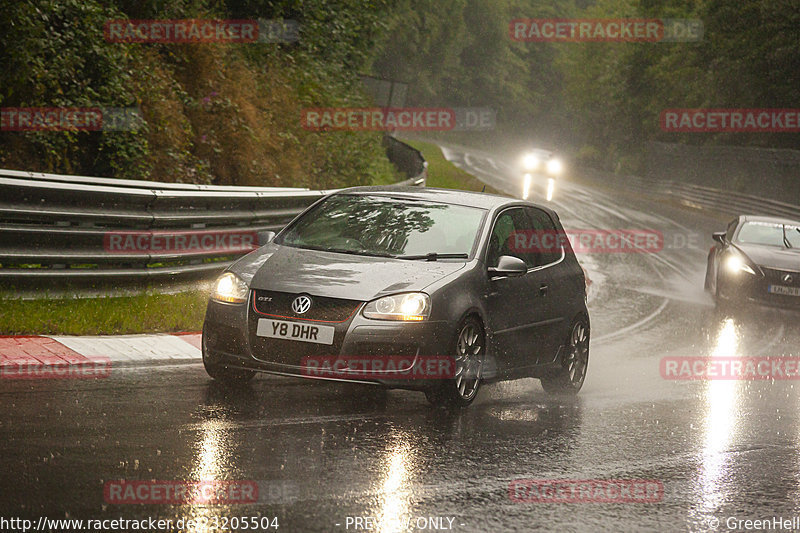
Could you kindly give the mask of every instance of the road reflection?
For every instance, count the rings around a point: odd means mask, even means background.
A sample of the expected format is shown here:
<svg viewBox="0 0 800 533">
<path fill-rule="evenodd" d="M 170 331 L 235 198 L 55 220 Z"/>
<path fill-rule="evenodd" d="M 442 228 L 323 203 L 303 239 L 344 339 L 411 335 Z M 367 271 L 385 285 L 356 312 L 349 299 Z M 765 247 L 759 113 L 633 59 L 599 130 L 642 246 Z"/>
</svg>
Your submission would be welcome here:
<svg viewBox="0 0 800 533">
<path fill-rule="evenodd" d="M 554 178 L 537 175 L 533 175 L 530 173 L 524 173 L 523 180 L 521 198 L 524 200 L 529 200 L 533 191 L 537 192 L 537 197 L 542 197 L 548 202 L 553 200 L 556 190 L 556 181 Z"/>
<path fill-rule="evenodd" d="M 199 433 L 199 438 L 196 445 L 197 453 L 194 466 L 189 479 L 201 481 L 209 481 L 220 480 L 224 478 L 223 464 L 227 462 L 224 456 L 227 447 L 223 445 L 224 441 L 224 430 L 221 421 L 213 419 L 202 421 L 202 427 Z M 207 531 L 209 522 L 217 512 L 207 504 L 195 503 L 187 507 L 187 517 L 194 520 L 194 526 L 186 529 L 190 532 L 196 532 Z"/>
<path fill-rule="evenodd" d="M 703 447 L 699 474 L 695 484 L 695 491 L 698 496 L 699 505 L 693 514 L 695 519 L 702 520 L 717 513 L 728 498 L 726 488 L 730 479 L 730 460 L 728 452 L 737 430 L 742 387 L 744 382 L 740 380 L 728 380 L 712 379 L 706 381 L 702 400 L 705 406 Z M 740 350 L 742 336 L 741 327 L 733 318 L 728 317 L 720 322 L 709 357 L 742 357 Z"/>
<path fill-rule="evenodd" d="M 403 518 L 410 514 L 410 503 L 411 491 L 407 484 L 409 475 L 410 449 L 408 442 L 401 442 L 388 452 L 386 470 L 381 484 L 382 500 L 380 511 L 378 515 L 381 532 L 394 532 L 404 530 Z"/>
<path fill-rule="evenodd" d="M 240 472 L 260 471 L 257 480 L 266 480 L 277 491 L 286 484 L 300 489 L 288 497 L 282 493 L 259 497 L 259 509 L 271 509 L 285 516 L 299 518 L 304 508 L 294 506 L 299 501 L 325 501 L 333 496 L 330 489 L 346 500 L 362 500 L 361 508 L 336 511 L 327 507 L 331 524 L 356 516 L 372 517 L 373 531 L 391 532 L 408 531 L 408 521 L 431 511 L 419 502 L 443 490 L 474 491 L 471 478 L 490 475 L 496 468 L 498 457 L 528 457 L 530 453 L 567 457 L 572 453 L 582 422 L 581 398 L 555 399 L 539 394 L 524 402 L 503 397 L 503 386 L 496 392 L 487 386 L 484 399 L 465 410 L 433 409 L 420 394 L 405 392 L 380 393 L 372 387 L 265 378 L 240 389 L 229 389 L 209 381 L 194 415 L 196 422 L 186 427 L 196 435 L 191 446 L 193 457 L 190 480 L 254 479 Z M 180 513 L 201 523 L 191 532 L 203 531 L 202 523 L 227 510 L 239 510 L 238 505 L 207 505 L 199 504 L 183 506 Z M 441 472 L 452 468 L 454 460 L 460 464 L 459 474 L 442 487 Z M 510 459 L 515 466 L 514 475 L 535 477 L 535 469 Z M 472 446 L 473 440 L 492 442 L 492 446 Z M 238 435 L 249 433 L 252 437 L 244 442 Z M 433 514 L 440 514 L 450 507 L 440 507 Z M 527 381 L 523 388 L 528 390 L 533 384 Z M 519 384 L 504 386 L 515 389 Z"/>
</svg>

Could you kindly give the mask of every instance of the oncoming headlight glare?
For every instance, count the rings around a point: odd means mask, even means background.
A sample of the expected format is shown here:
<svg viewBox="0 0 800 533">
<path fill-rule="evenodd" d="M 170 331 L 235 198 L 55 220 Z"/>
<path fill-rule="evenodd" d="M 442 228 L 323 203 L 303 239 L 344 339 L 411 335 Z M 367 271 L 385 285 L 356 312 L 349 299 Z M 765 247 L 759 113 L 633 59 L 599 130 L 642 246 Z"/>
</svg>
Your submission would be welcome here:
<svg viewBox="0 0 800 533">
<path fill-rule="evenodd" d="M 546 169 L 548 173 L 554 175 L 560 175 L 563 171 L 563 165 L 560 160 L 556 159 L 550 159 L 546 165 Z"/>
<path fill-rule="evenodd" d="M 534 170 L 538 168 L 540 162 L 538 156 L 532 153 L 530 153 L 523 156 L 522 161 L 523 167 L 527 170 Z"/>
</svg>

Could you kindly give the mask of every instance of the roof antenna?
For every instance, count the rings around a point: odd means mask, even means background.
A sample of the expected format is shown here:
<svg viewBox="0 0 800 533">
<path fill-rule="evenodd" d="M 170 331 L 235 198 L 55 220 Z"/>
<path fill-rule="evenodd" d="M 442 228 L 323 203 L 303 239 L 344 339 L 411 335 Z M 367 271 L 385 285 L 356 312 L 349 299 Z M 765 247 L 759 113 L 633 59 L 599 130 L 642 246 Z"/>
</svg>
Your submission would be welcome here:
<svg viewBox="0 0 800 533">
<path fill-rule="evenodd" d="M 481 193 L 485 192 L 486 187 L 485 183 L 484 185 L 481 192 L 483 192 Z"/>
</svg>

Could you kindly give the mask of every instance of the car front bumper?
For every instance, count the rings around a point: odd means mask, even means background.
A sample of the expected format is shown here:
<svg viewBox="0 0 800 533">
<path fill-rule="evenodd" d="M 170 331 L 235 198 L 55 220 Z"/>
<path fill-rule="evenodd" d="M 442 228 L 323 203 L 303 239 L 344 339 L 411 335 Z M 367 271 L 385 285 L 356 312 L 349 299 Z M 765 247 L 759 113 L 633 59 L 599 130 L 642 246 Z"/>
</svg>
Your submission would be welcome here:
<svg viewBox="0 0 800 533">
<path fill-rule="evenodd" d="M 774 269 L 762 268 L 764 275 L 754 275 L 743 272 L 733 274 L 721 272 L 717 281 L 719 285 L 718 292 L 719 299 L 730 304 L 742 306 L 748 304 L 796 310 L 800 310 L 800 296 L 787 294 L 781 294 L 770 291 L 770 287 L 787 287 L 794 291 L 800 291 L 800 273 L 796 273 Z M 788 282 L 782 279 L 786 273 L 792 274 L 792 280 Z"/>
<path fill-rule="evenodd" d="M 342 372 L 321 374 L 309 370 L 308 360 L 334 362 L 340 359 L 357 358 L 402 361 L 404 365 L 409 362 L 419 368 L 428 356 L 449 357 L 455 337 L 455 326 L 446 321 L 397 322 L 367 319 L 361 315 L 361 306 L 348 320 L 334 324 L 334 340 L 330 345 L 256 336 L 257 321 L 264 318 L 255 314 L 249 304 L 229 304 L 209 300 L 203 331 L 203 352 L 206 363 L 234 368 L 240 368 L 279 375 L 305 378 L 365 383 L 395 388 L 422 390 L 434 387 L 440 382 L 440 374 L 422 374 L 418 372 L 398 379 L 396 373 L 382 371 L 362 370 L 354 373 Z M 310 322 L 282 319 L 306 325 Z"/>
</svg>

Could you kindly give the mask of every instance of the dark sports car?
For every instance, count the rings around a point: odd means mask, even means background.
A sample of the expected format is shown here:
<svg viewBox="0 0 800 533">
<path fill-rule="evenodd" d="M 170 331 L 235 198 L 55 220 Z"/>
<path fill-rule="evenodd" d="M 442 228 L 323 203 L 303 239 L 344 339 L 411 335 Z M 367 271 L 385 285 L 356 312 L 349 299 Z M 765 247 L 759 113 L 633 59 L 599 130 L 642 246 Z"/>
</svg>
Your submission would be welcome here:
<svg viewBox="0 0 800 533">
<path fill-rule="evenodd" d="M 203 360 L 208 373 L 215 379 L 232 382 L 248 380 L 257 372 L 320 379 L 343 380 L 424 391 L 433 404 L 469 405 L 484 382 L 537 376 L 547 392 L 576 394 L 582 386 L 587 370 L 590 328 L 585 299 L 585 276 L 566 239 L 549 249 L 515 246 L 515 235 L 536 232 L 564 233 L 557 216 L 549 209 L 526 202 L 494 195 L 435 189 L 370 187 L 344 190 L 325 197 L 307 209 L 264 246 L 237 261 L 218 280 L 208 306 L 203 332 Z"/>
<path fill-rule="evenodd" d="M 716 243 L 709 251 L 705 285 L 706 290 L 712 293 L 718 306 L 742 306 L 749 303 L 792 308 L 800 308 L 800 222 L 781 218 L 758 216 L 740 216 L 729 223 L 726 231 L 712 234 Z"/>
</svg>

